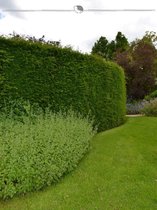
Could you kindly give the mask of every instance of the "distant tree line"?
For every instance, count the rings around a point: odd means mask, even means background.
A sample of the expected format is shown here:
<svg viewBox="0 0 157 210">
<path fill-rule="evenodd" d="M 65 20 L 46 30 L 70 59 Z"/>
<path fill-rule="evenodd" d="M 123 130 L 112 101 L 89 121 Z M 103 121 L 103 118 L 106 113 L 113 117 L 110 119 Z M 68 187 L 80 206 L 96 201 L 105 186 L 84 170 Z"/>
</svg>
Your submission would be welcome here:
<svg viewBox="0 0 157 210">
<path fill-rule="evenodd" d="M 157 36 L 155 32 L 146 32 L 144 36 L 140 39 L 137 39 L 130 43 L 129 44 L 128 40 L 123 33 L 118 32 L 114 41 L 113 39 L 110 43 L 107 38 L 102 36 L 95 42 L 91 53 L 98 55 L 102 57 L 106 60 L 110 60 L 115 62 L 122 66 L 125 72 L 126 80 L 127 84 L 127 93 L 128 99 L 143 99 L 145 95 L 149 94 L 151 92 L 156 89 L 157 67 L 157 51 L 156 46 L 157 40 Z"/>
</svg>

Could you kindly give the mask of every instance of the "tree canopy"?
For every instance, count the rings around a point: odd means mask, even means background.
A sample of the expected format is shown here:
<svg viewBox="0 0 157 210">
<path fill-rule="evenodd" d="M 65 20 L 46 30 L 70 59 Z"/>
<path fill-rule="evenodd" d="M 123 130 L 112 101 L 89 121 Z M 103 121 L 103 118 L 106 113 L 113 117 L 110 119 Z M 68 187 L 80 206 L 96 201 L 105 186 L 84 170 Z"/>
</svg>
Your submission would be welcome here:
<svg viewBox="0 0 157 210">
<path fill-rule="evenodd" d="M 114 58 L 114 56 L 117 51 L 122 52 L 128 49 L 129 45 L 129 43 L 126 37 L 120 32 L 118 32 L 115 39 L 110 42 L 108 41 L 106 37 L 101 36 L 94 44 L 93 48 L 92 49 L 92 54 L 96 54 L 101 56 L 107 60 L 113 60 Z"/>
<path fill-rule="evenodd" d="M 105 46 L 101 38 L 97 41 L 92 49 L 92 54 L 97 54 L 101 56 L 107 60 L 111 60 L 117 63 L 122 66 L 125 72 L 128 98 L 135 99 L 142 99 L 146 95 L 153 91 L 155 89 L 157 73 L 157 51 L 156 47 L 157 41 L 157 36 L 155 32 L 149 32 L 147 31 L 144 36 L 140 39 L 135 39 L 133 42 L 129 43 L 127 38 L 120 32 L 118 32 L 114 40 L 110 42 L 106 39 Z"/>
</svg>

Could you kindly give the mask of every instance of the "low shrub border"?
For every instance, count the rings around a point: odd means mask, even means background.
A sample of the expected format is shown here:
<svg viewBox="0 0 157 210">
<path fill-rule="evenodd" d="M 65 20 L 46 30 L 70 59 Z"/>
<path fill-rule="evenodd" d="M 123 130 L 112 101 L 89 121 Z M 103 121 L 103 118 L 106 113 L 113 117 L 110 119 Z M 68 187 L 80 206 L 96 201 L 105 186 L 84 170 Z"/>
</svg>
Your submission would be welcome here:
<svg viewBox="0 0 157 210">
<path fill-rule="evenodd" d="M 66 115 L 60 114 L 55 115 L 48 111 L 44 116 L 40 114 L 34 118 L 23 117 L 22 123 L 12 119 L 1 117 L 0 124 L 0 198 L 4 199 L 13 197 L 16 194 L 26 193 L 26 192 L 38 190 L 53 183 L 58 181 L 62 176 L 75 168 L 81 159 L 89 149 L 89 143 L 95 132 L 92 128 L 92 124 L 86 119 L 75 115 L 74 112 L 70 112 Z"/>
<path fill-rule="evenodd" d="M 141 112 L 147 116 L 157 117 L 157 98 L 153 98 L 155 99 L 151 99 L 151 100 L 147 102 L 147 105 L 146 103 L 142 110 Z"/>
</svg>

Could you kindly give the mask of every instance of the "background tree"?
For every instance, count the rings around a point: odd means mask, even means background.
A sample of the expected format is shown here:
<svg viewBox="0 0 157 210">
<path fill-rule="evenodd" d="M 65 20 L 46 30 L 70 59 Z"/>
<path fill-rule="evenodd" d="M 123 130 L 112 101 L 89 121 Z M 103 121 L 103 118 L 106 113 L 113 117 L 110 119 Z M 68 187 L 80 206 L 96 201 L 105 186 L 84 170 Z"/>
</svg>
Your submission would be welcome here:
<svg viewBox="0 0 157 210">
<path fill-rule="evenodd" d="M 117 62 L 121 66 L 122 66 L 125 72 L 127 85 L 127 92 L 128 98 L 137 99 L 141 99 L 155 89 L 157 78 L 157 52 L 156 48 L 157 42 L 157 36 L 155 32 L 149 32 L 147 31 L 144 36 L 140 39 L 136 39 L 131 43 L 129 43 L 126 37 L 121 33 L 123 32 L 118 32 L 114 40 L 110 42 L 105 37 L 101 37 L 94 45 L 92 49 L 92 54 L 97 54 L 101 56 L 107 60 L 111 60 Z"/>
<path fill-rule="evenodd" d="M 131 93 L 134 97 L 135 98 L 144 98 L 144 96 L 150 93 L 155 87 L 156 70 L 155 65 L 155 61 L 157 58 L 157 53 L 155 47 L 150 43 L 144 41 L 144 40 L 140 40 L 142 41 L 138 42 L 137 46 L 135 46 L 133 50 L 132 55 L 134 62 L 134 77 L 132 85 L 133 87 Z"/>
<path fill-rule="evenodd" d="M 92 54 L 96 54 L 103 57 L 103 58 L 108 59 L 108 45 L 109 43 L 107 39 L 105 39 L 107 38 L 102 36 L 99 38 L 100 39 L 96 41 L 92 49 Z"/>
<path fill-rule="evenodd" d="M 116 51 L 121 52 L 126 51 L 129 47 L 129 43 L 126 37 L 120 32 L 118 32 L 115 39 L 115 52 L 118 52 Z"/>
<path fill-rule="evenodd" d="M 96 54 L 101 56 L 107 60 L 114 60 L 114 57 L 117 51 L 123 52 L 124 51 L 128 49 L 129 45 L 127 38 L 120 32 L 118 32 L 115 39 L 110 42 L 105 38 L 107 37 L 100 37 L 99 40 L 96 41 L 92 49 L 92 54 Z"/>
<path fill-rule="evenodd" d="M 115 60 L 118 64 L 124 68 L 127 81 L 127 92 L 128 98 L 135 99 L 140 99 L 145 98 L 143 97 L 153 91 L 155 87 L 156 76 L 157 74 L 156 68 L 157 70 L 157 52 L 155 47 L 152 42 L 148 42 L 148 38 L 147 40 L 144 36 L 141 40 L 137 40 L 133 42 L 128 50 L 123 52 L 118 52 L 116 53 Z"/>
<path fill-rule="evenodd" d="M 132 58 L 130 51 L 126 51 L 122 52 L 117 52 L 115 56 L 115 60 L 117 64 L 118 63 L 124 70 L 126 79 L 127 95 L 130 95 L 130 91 L 132 83 L 133 77 L 133 70 L 132 72 L 133 68 L 132 69 L 133 65 Z"/>
<path fill-rule="evenodd" d="M 145 42 L 147 42 L 153 45 L 154 46 L 156 46 L 157 44 L 157 37 L 156 32 L 150 31 L 151 32 L 147 31 L 146 32 L 143 38 L 141 39 Z"/>
<path fill-rule="evenodd" d="M 114 58 L 114 57 L 116 50 L 116 44 L 114 40 L 112 40 L 108 45 L 108 58 L 109 60 L 113 60 Z"/>
</svg>

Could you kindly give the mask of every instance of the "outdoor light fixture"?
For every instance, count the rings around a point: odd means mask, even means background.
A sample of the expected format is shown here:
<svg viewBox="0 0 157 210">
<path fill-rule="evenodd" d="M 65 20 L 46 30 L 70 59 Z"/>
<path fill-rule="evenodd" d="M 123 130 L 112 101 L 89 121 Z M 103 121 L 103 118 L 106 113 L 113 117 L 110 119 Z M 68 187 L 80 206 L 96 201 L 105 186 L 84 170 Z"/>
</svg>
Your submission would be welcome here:
<svg viewBox="0 0 157 210">
<path fill-rule="evenodd" d="M 153 9 L 101 9 L 97 8 L 93 9 L 84 9 L 83 6 L 79 5 L 76 5 L 72 8 L 74 9 L 3 9 L 0 11 L 5 12 L 74 12 L 78 13 L 89 12 L 153 12 L 157 10 Z"/>
</svg>

